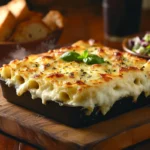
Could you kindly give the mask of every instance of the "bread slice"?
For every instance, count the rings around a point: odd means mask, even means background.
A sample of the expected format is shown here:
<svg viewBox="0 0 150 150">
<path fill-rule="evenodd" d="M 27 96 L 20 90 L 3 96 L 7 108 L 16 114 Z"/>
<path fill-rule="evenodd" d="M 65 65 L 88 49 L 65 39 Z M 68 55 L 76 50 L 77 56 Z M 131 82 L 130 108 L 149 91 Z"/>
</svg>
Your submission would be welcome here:
<svg viewBox="0 0 150 150">
<path fill-rule="evenodd" d="M 30 13 L 30 11 L 27 5 L 26 0 L 14 0 L 10 1 L 7 5 L 8 8 L 16 18 L 16 19 L 18 23 L 26 19 Z"/>
<path fill-rule="evenodd" d="M 49 33 L 49 28 L 40 20 L 28 20 L 30 21 L 26 21 L 22 23 L 21 23 L 17 26 L 15 31 L 10 40 L 16 42 L 22 43 L 23 42 L 28 42 L 37 40 L 47 37 Z"/>
<path fill-rule="evenodd" d="M 16 20 L 13 14 L 8 10 L 6 6 L 2 6 L 1 8 L 0 6 L 0 41 L 5 41 L 7 40 L 10 35 L 11 37 L 11 35 L 16 24 Z"/>
<path fill-rule="evenodd" d="M 57 29 L 62 29 L 64 26 L 63 15 L 62 17 L 61 13 L 55 10 L 50 10 L 52 11 L 49 11 L 47 15 L 43 18 L 43 21 L 50 29 L 51 30 L 53 31 Z"/>
</svg>

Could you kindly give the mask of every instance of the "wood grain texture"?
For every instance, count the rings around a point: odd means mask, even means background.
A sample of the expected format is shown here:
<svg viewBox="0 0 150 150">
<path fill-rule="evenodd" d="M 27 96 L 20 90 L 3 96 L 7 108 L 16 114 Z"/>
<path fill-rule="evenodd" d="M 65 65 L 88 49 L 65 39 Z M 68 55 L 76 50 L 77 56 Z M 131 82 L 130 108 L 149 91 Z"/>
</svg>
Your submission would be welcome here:
<svg viewBox="0 0 150 150">
<path fill-rule="evenodd" d="M 1 134 L 0 135 L 0 150 L 36 150 L 36 149 L 30 146 L 19 141 L 15 141 L 17 140 L 11 138 L 7 136 L 5 136 Z"/>
<path fill-rule="evenodd" d="M 27 141 L 32 144 L 44 148 L 49 149 L 52 147 L 57 150 L 62 149 L 66 150 L 89 149 L 99 149 L 106 150 L 112 148 L 117 149 L 121 149 L 137 143 L 149 138 L 150 138 L 150 107 L 146 107 L 124 114 L 112 119 L 94 125 L 86 128 L 78 129 L 71 128 L 39 115 L 31 111 L 25 109 L 21 107 L 15 105 L 8 102 L 3 98 L 1 92 L 0 95 L 0 130 L 1 130 L 16 137 Z"/>
</svg>

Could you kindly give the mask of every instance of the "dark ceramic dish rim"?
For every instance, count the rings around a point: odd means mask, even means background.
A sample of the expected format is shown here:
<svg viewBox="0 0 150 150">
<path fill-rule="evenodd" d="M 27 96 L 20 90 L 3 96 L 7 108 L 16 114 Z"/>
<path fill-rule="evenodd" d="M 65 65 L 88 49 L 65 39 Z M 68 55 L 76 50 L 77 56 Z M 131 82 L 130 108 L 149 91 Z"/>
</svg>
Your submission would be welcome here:
<svg viewBox="0 0 150 150">
<path fill-rule="evenodd" d="M 137 34 L 129 36 L 123 40 L 122 44 L 123 50 L 129 53 L 138 57 L 145 58 L 146 59 L 150 59 L 150 56 L 139 54 L 134 52 L 129 48 L 128 41 L 134 38 L 135 37 L 140 36 L 138 37 L 142 37 L 145 33 L 139 33 L 141 34 Z"/>
</svg>

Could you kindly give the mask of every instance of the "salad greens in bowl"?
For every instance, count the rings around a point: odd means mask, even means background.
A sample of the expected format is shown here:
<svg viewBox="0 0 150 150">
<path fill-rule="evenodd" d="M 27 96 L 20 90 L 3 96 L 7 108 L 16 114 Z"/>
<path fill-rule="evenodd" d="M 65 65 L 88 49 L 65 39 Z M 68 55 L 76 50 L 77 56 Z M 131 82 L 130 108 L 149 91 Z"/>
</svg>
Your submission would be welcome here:
<svg viewBox="0 0 150 150">
<path fill-rule="evenodd" d="M 124 39 L 124 40 L 122 45 L 124 50 L 134 55 L 148 59 L 150 59 L 150 32 L 146 32 L 145 34 L 141 34 L 141 35 L 134 36 Z"/>
</svg>

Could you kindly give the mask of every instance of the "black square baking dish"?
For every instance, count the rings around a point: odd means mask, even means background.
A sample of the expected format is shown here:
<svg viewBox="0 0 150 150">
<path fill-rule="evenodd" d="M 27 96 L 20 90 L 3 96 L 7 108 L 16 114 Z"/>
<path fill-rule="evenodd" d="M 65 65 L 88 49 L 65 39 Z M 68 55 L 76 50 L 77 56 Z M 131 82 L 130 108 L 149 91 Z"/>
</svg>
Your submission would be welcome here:
<svg viewBox="0 0 150 150">
<path fill-rule="evenodd" d="M 4 81 L 0 80 L 3 94 L 4 97 L 10 102 L 26 108 L 32 111 L 36 112 L 49 118 L 54 120 L 72 127 L 79 128 L 88 126 L 96 123 L 102 121 L 115 117 L 121 114 L 150 104 L 150 97 L 145 97 L 144 93 L 141 93 L 141 94 L 138 98 L 136 103 L 134 102 L 132 97 L 126 97 L 121 99 L 117 101 L 106 115 L 103 115 L 96 106 L 92 113 L 90 115 L 86 115 L 86 111 L 87 110 L 82 107 L 77 107 L 66 105 L 60 105 L 59 103 L 52 101 L 47 101 L 46 105 L 42 104 L 42 102 L 40 98 L 35 99 L 33 100 L 29 92 L 24 93 L 22 96 L 17 96 L 16 93 L 16 89 L 13 87 L 8 87 L 5 83 Z"/>
</svg>

